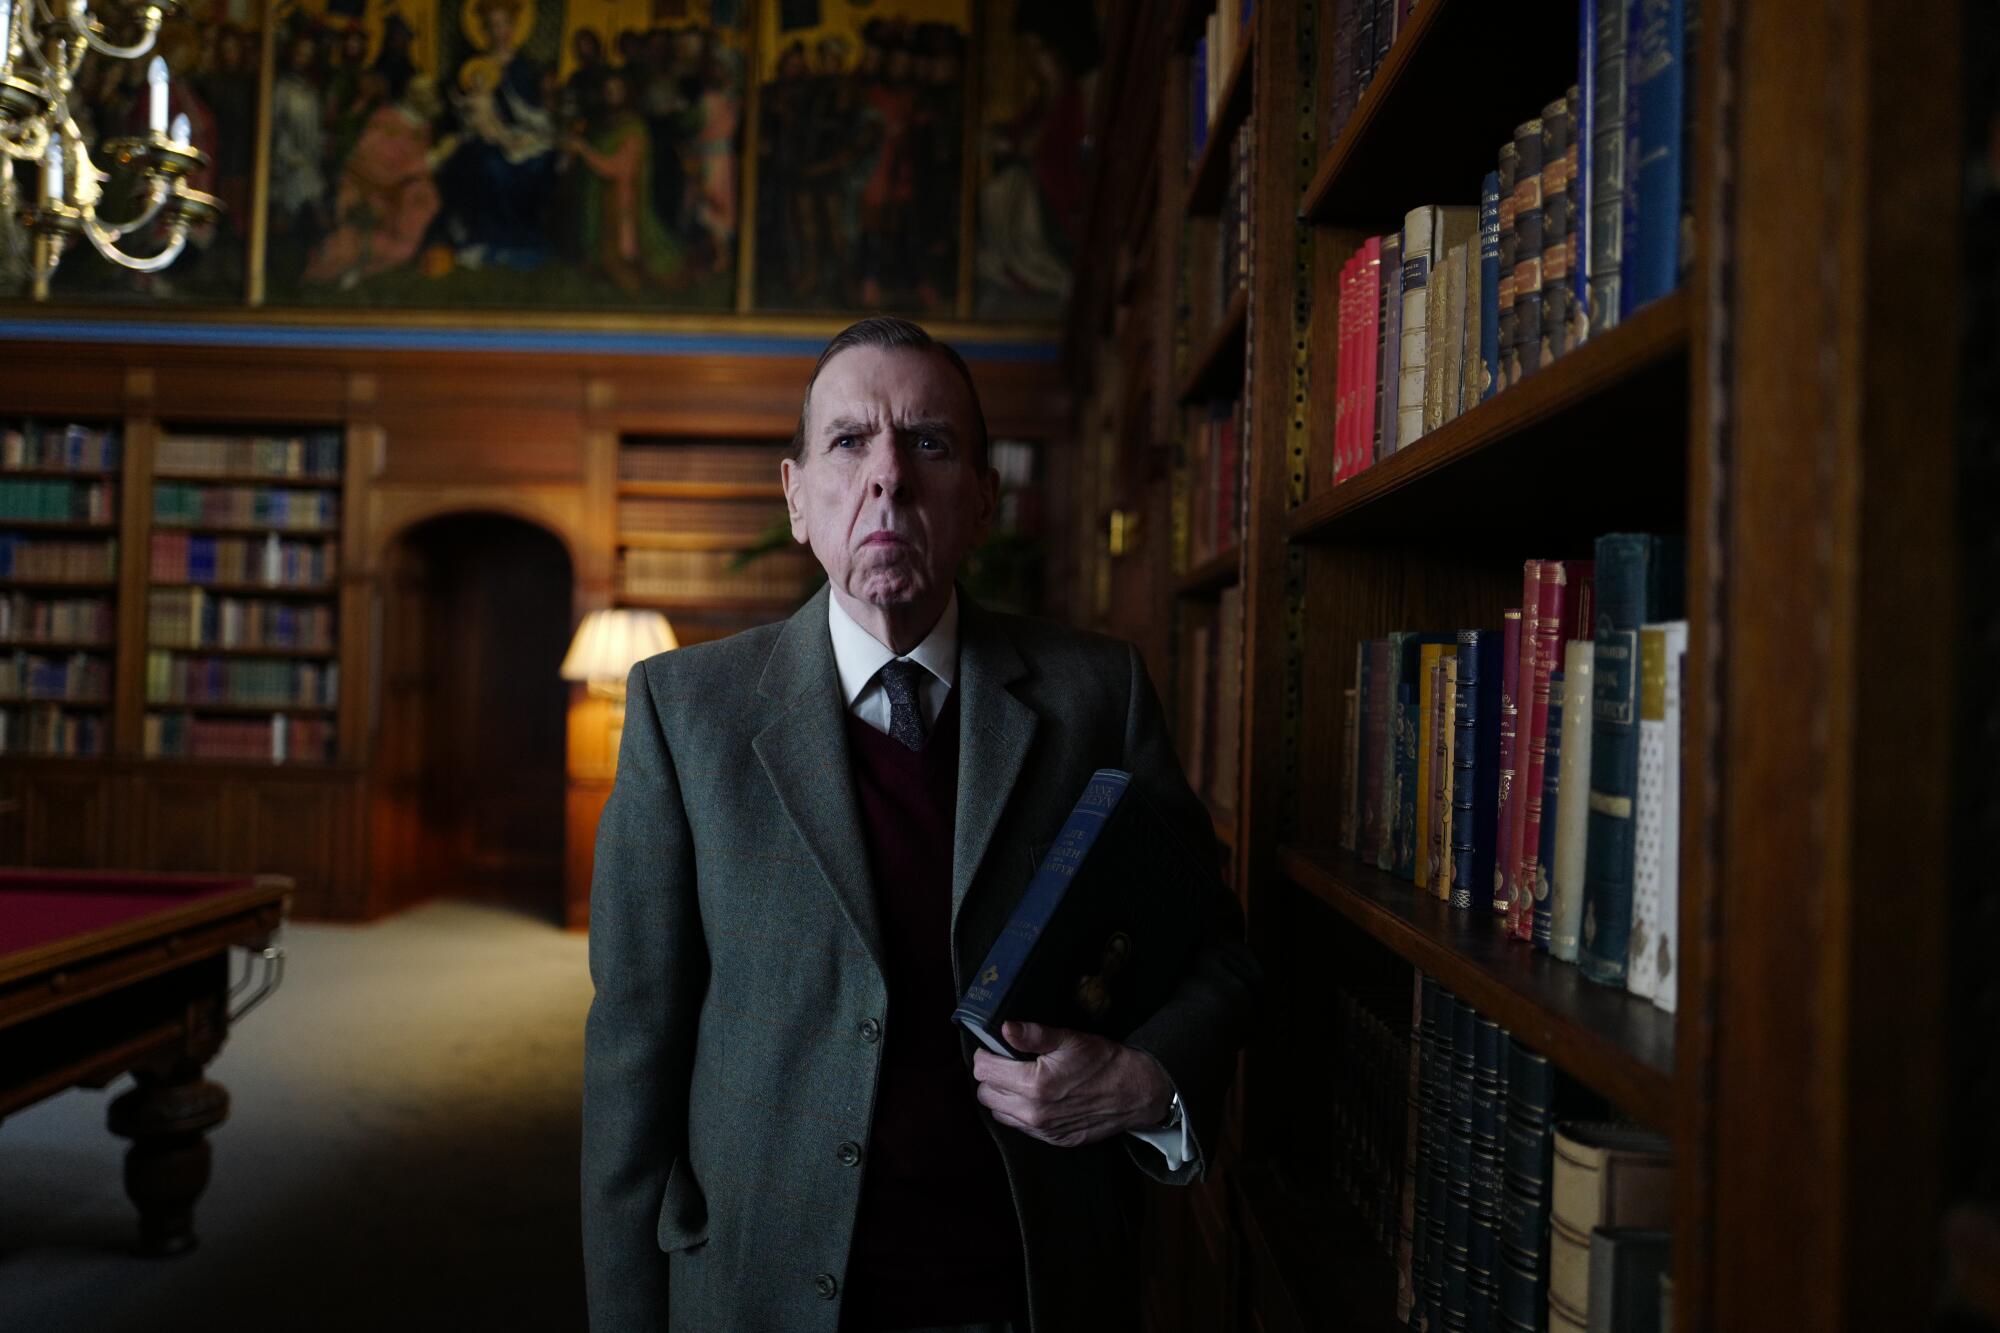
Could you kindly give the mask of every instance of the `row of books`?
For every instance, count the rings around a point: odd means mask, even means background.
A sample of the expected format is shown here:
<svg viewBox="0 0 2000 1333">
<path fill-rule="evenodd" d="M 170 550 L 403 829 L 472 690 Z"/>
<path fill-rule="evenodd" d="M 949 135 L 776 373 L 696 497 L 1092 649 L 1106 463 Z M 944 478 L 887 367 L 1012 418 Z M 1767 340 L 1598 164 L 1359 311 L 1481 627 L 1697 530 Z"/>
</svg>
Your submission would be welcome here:
<svg viewBox="0 0 2000 1333">
<path fill-rule="evenodd" d="M 785 447 L 766 442 L 746 443 L 627 444 L 619 449 L 619 477 L 620 481 L 779 485 L 781 461 L 789 453 Z"/>
<path fill-rule="evenodd" d="M 204 718 L 181 713 L 147 713 L 143 726 L 143 751 L 148 757 L 185 758 L 247 762 L 331 762 L 335 756 L 335 728 L 330 719 L 292 717 L 280 714 L 267 718 Z"/>
<path fill-rule="evenodd" d="M 1396 634 L 1359 645 L 1343 750 L 1346 801 L 1339 813 L 1341 845 L 1456 907 L 1501 914 L 1508 934 L 1580 966 L 1589 980 L 1630 989 L 1669 1010 L 1674 1007 L 1677 947 L 1680 666 L 1685 647 L 1680 542 L 1644 534 L 1612 534 L 1597 540 L 1594 561 L 1525 561 L 1522 606 L 1503 612 L 1502 627 Z"/>
<path fill-rule="evenodd" d="M 115 538 L 83 540 L 48 540 L 0 533 L 0 578 L 58 583 L 66 582 L 89 583 L 115 580 L 117 576 L 117 542 Z"/>
<path fill-rule="evenodd" d="M 116 484 L 108 480 L 76 481 L 56 479 L 0 479 L 0 520 L 115 522 L 118 516 Z"/>
<path fill-rule="evenodd" d="M 785 509 L 765 501 L 707 500 L 628 496 L 617 501 L 617 527 L 620 534 L 653 533 L 685 533 L 737 540 L 747 547 L 787 519 Z"/>
<path fill-rule="evenodd" d="M 1246 403 L 1241 397 L 1233 400 L 1218 399 L 1186 408 L 1187 528 L 1187 564 L 1193 567 L 1237 546 L 1242 536 L 1244 504 L 1242 492 Z"/>
<path fill-rule="evenodd" d="M 1632 1125 L 1593 1119 L 1558 1119 L 1560 1105 L 1579 1100 L 1545 1057 L 1428 976 L 1418 972 L 1413 988 L 1405 1093 L 1401 1226 L 1395 1249 L 1399 1318 L 1413 1329 L 1491 1328 L 1506 1333 L 1657 1333 L 1661 1302 L 1672 1201 L 1672 1163 L 1666 1140 Z"/>
<path fill-rule="evenodd" d="M 289 435 L 215 435 L 165 434 L 157 441 L 155 452 L 155 473 L 185 476 L 218 475 L 258 475 L 281 479 L 310 479 L 339 480 L 342 469 L 342 434 L 337 428 Z"/>
<path fill-rule="evenodd" d="M 260 526 L 299 530 L 334 530 L 338 523 L 339 498 L 334 491 L 289 489 L 260 486 L 225 486 L 159 482 L 154 487 L 153 519 L 161 524 L 192 525 Z"/>
<path fill-rule="evenodd" d="M 266 707 L 332 707 L 338 704 L 339 669 L 337 663 L 188 656 L 169 650 L 153 650 L 147 654 L 147 698 L 150 703 Z"/>
<path fill-rule="evenodd" d="M 100 711 L 77 711 L 46 705 L 0 708 L 0 753 L 66 757 L 88 757 L 102 755 L 109 723 Z"/>
<path fill-rule="evenodd" d="M 1386 59 L 1399 32 L 1406 26 L 1419 0 L 1334 0 L 1332 11 L 1334 33 L 1333 68 L 1331 72 L 1331 109 L 1326 143 L 1336 143 L 1361 97 L 1367 92 L 1380 65 Z"/>
<path fill-rule="evenodd" d="M 79 652 L 57 657 L 19 650 L 0 655 L 0 697 L 16 700 L 103 702 L 111 692 L 110 660 L 103 655 Z"/>
<path fill-rule="evenodd" d="M 116 633 L 112 599 L 104 597 L 42 597 L 16 591 L 0 597 L 0 642 L 109 642 Z"/>
<path fill-rule="evenodd" d="M 1349 974 L 1333 993 L 1331 1008 L 1322 1009 L 1327 1069 L 1338 1072 L 1329 1080 L 1328 1112 L 1311 1139 L 1316 1159 L 1322 1152 L 1331 1177 L 1326 1184 L 1349 1204 L 1367 1234 L 1385 1255 L 1395 1254 L 1403 1222 L 1407 1093 L 1414 1055 L 1406 987 L 1386 988 Z M 1313 1170 L 1309 1167 L 1297 1174 L 1310 1187 Z"/>
<path fill-rule="evenodd" d="M 1219 313 L 1227 310 L 1237 294 L 1248 289 L 1251 257 L 1251 218 L 1253 214 L 1254 128 L 1248 118 L 1237 130 L 1229 152 L 1227 185 L 1222 198 L 1218 224 L 1219 260 L 1215 271 L 1214 308 Z"/>
<path fill-rule="evenodd" d="M 195 648 L 202 647 L 308 649 L 335 653 L 335 615 L 330 605 L 297 605 L 259 597 L 219 596 L 198 588 L 150 589 L 148 601 L 148 639 L 156 647 Z"/>
<path fill-rule="evenodd" d="M 1221 103 L 1240 52 L 1253 31 L 1254 0 L 1217 0 L 1215 9 L 1208 15 L 1202 36 L 1196 42 L 1191 65 L 1190 169 L 1198 161 L 1210 138 L 1210 128 L 1222 111 Z"/>
<path fill-rule="evenodd" d="M 763 554 L 739 566 L 739 557 L 731 552 L 626 549 L 620 554 L 619 595 L 636 600 L 770 599 L 774 601 L 803 598 L 822 572 L 809 553 L 788 549 Z"/>
<path fill-rule="evenodd" d="M 337 569 L 337 542 L 284 540 L 274 533 L 261 538 L 201 536 L 184 532 L 154 532 L 151 537 L 150 578 L 156 582 L 263 584 L 275 589 L 325 586 L 334 580 Z"/>
<path fill-rule="evenodd" d="M 30 421 L 0 430 L 0 470 L 42 469 L 87 472 L 116 472 L 122 464 L 122 440 L 116 428 L 88 426 L 77 422 L 59 425 Z"/>
<path fill-rule="evenodd" d="M 1212 811 L 1226 819 L 1233 815 L 1240 783 L 1242 674 L 1244 639 L 1244 607 L 1241 587 L 1233 584 L 1220 592 L 1213 618 L 1197 617 L 1188 634 L 1182 681 L 1184 764 L 1192 787 L 1204 796 Z"/>
</svg>

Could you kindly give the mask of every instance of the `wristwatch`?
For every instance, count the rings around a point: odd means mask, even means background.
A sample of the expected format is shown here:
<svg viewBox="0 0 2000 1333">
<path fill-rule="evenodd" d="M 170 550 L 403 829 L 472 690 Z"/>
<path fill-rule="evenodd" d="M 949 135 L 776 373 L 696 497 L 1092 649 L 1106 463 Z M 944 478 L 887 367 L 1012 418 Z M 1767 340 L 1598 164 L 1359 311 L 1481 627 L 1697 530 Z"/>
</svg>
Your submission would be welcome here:
<svg viewBox="0 0 2000 1333">
<path fill-rule="evenodd" d="M 1154 1132 L 1160 1132 L 1170 1130 L 1179 1126 L 1183 1118 L 1183 1104 L 1180 1096 L 1177 1092 L 1172 1095 L 1169 1108 L 1163 1120 L 1156 1128 Z"/>
</svg>

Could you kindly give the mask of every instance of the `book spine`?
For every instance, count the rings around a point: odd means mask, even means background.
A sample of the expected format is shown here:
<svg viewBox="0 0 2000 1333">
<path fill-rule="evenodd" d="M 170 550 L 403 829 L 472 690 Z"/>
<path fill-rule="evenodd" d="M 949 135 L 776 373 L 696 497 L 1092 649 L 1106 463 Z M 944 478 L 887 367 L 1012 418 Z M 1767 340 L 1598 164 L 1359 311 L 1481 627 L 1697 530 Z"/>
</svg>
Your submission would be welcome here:
<svg viewBox="0 0 2000 1333">
<path fill-rule="evenodd" d="M 1634 864 L 1633 899 L 1626 986 L 1632 994 L 1648 999 L 1654 997 L 1657 982 L 1656 939 L 1660 919 L 1662 848 L 1666 836 L 1664 827 L 1666 644 L 1664 632 L 1655 625 L 1642 626 L 1639 634 L 1638 765 L 1633 810 Z"/>
<path fill-rule="evenodd" d="M 1518 712 L 1516 701 L 1519 677 L 1519 647 L 1522 630 L 1522 609 L 1514 608 L 1503 612 L 1498 738 L 1498 768 L 1491 907 L 1504 917 L 1509 905 L 1508 844 L 1507 834 L 1511 823 L 1515 778 Z"/>
<path fill-rule="evenodd" d="M 1075 875 L 1129 787 L 1131 774 L 1117 769 L 1097 769 L 1038 868 L 1008 922 L 978 968 L 952 1017 L 990 1043 L 1000 1039 L 993 1022 L 1029 963 L 1033 950 L 1059 907 Z"/>
<path fill-rule="evenodd" d="M 1336 368 L 1334 404 L 1334 480 L 1337 484 L 1347 479 L 1353 471 L 1352 424 L 1352 321 L 1354 260 L 1352 256 L 1341 267 L 1336 294 L 1335 310 Z"/>
<path fill-rule="evenodd" d="M 1473 1096 L 1470 1220 L 1468 1252 L 1468 1328 L 1491 1329 L 1491 1313 L 1497 1298 L 1498 1242 L 1500 1199 L 1504 1187 L 1499 1130 L 1501 1089 L 1500 1070 L 1505 1038 L 1497 1023 L 1481 1015 L 1476 1024 Z"/>
<path fill-rule="evenodd" d="M 1546 734 L 1547 738 L 1535 877 L 1532 937 L 1535 948 L 1546 951 L 1550 948 L 1554 911 L 1552 874 L 1556 859 L 1556 837 L 1558 826 L 1560 766 L 1566 678 L 1562 670 L 1551 674 Z"/>
<path fill-rule="evenodd" d="M 1558 628 L 1564 592 L 1562 563 L 1544 560 L 1539 585 L 1541 604 L 1537 618 L 1532 657 L 1533 685 L 1526 693 L 1530 712 L 1526 720 L 1526 760 L 1523 766 L 1521 803 L 1524 809 L 1519 862 L 1519 886 L 1522 912 L 1516 928 L 1517 938 L 1532 939 L 1534 916 L 1546 900 L 1546 885 L 1541 883 L 1542 897 L 1535 896 L 1540 877 L 1541 826 L 1544 818 L 1543 797 L 1553 676 L 1559 664 Z"/>
<path fill-rule="evenodd" d="M 1685 17 L 1682 0 L 1627 0 L 1627 188 L 1623 204 L 1623 266 L 1622 315 L 1628 318 L 1635 309 L 1670 293 L 1678 283 L 1685 102 Z"/>
<path fill-rule="evenodd" d="M 1581 920 L 1588 812 L 1594 644 L 1587 639 L 1565 643 L 1563 730 L 1560 746 L 1555 858 L 1551 880 L 1551 916 L 1549 950 L 1554 957 L 1569 962 L 1577 961 Z"/>
<path fill-rule="evenodd" d="M 1444 1326 L 1462 1328 L 1468 1324 L 1470 1307 L 1470 1246 L 1472 1173 L 1473 1089 L 1476 1078 L 1476 1052 L 1477 1014 L 1471 1005 L 1456 1000 L 1453 1013 L 1454 1032 L 1448 1141 L 1447 1218 L 1445 1259 Z"/>
<path fill-rule="evenodd" d="M 1387 869 L 1402 879 L 1413 879 L 1415 865 L 1419 710 L 1418 705 L 1418 686 L 1412 671 L 1400 685 L 1398 696 L 1400 703 L 1395 779 L 1398 792 L 1393 864 Z"/>
<path fill-rule="evenodd" d="M 1484 274 L 1484 264 L 1480 253 L 1484 246 L 1483 231 L 1466 245 L 1463 260 L 1463 304 L 1458 312 L 1459 334 L 1457 350 L 1458 370 L 1456 391 L 1457 403 L 1454 415 L 1462 413 L 1479 403 L 1482 393 L 1482 357 L 1480 347 Z"/>
<path fill-rule="evenodd" d="M 1345 851 L 1355 851 L 1357 831 L 1355 792 L 1355 779 L 1358 769 L 1357 686 L 1343 688 L 1343 747 L 1342 752 L 1343 796 L 1339 813 L 1339 844 Z"/>
<path fill-rule="evenodd" d="M 1680 787 L 1682 767 L 1682 697 L 1688 629 L 1687 621 L 1662 622 L 1660 628 L 1665 638 L 1664 668 L 1664 769 L 1661 786 L 1663 836 L 1660 851 L 1659 910 L 1657 958 L 1658 970 L 1653 998 L 1656 1005 L 1670 1013 L 1677 1008 L 1677 978 L 1679 950 L 1679 881 Z"/>
<path fill-rule="evenodd" d="M 1368 673 L 1364 680 L 1364 701 L 1366 705 L 1366 752 L 1363 765 L 1362 789 L 1364 794 L 1363 844 L 1360 855 L 1364 863 L 1377 864 L 1385 838 L 1385 801 L 1392 793 L 1383 768 L 1390 763 L 1389 754 L 1392 684 L 1389 676 L 1388 639 L 1375 639 L 1368 642 Z"/>
<path fill-rule="evenodd" d="M 1469 235 L 1450 246 L 1447 252 L 1448 293 L 1446 301 L 1446 315 L 1441 332 L 1442 375 L 1437 394 L 1440 426 L 1456 417 L 1461 411 L 1460 392 L 1463 373 L 1463 352 L 1468 289 L 1472 268 L 1473 238 Z"/>
<path fill-rule="evenodd" d="M 1638 629 L 1647 618 L 1647 591 L 1653 576 L 1649 566 L 1657 557 L 1657 539 L 1644 534 L 1609 534 L 1596 541 L 1598 614 L 1593 667 L 1593 726 L 1584 903 L 1579 964 L 1585 976 L 1602 984 L 1624 987 L 1627 975 L 1634 867 L 1633 805 L 1637 770 L 1637 711 Z"/>
<path fill-rule="evenodd" d="M 1501 1265 L 1499 1303 L 1504 1327 L 1535 1329 L 1542 1327 L 1547 1291 L 1553 1140 L 1553 1070 L 1547 1059 L 1515 1040 L 1507 1050 L 1506 1123 L 1502 1146 L 1503 1182 L 1499 1236 Z"/>
<path fill-rule="evenodd" d="M 1626 180 L 1626 0 L 1592 0 L 1596 13 L 1594 74 L 1592 100 L 1589 243 L 1587 249 L 1590 333 L 1598 334 L 1619 324 L 1622 304 L 1623 203 Z"/>
<path fill-rule="evenodd" d="M 1516 271 L 1519 255 L 1519 239 L 1516 229 L 1516 212 L 1519 157 L 1515 144 L 1510 140 L 1499 148 L 1495 178 L 1498 230 L 1496 242 L 1497 270 L 1496 300 L 1497 306 L 1496 349 L 1492 393 L 1504 388 L 1512 382 L 1511 372 L 1518 335 Z"/>
<path fill-rule="evenodd" d="M 1515 280 L 1516 336 L 1508 363 L 1507 384 L 1517 383 L 1538 368 L 1541 339 L 1541 268 L 1544 237 L 1543 196 L 1542 126 L 1539 118 L 1528 120 L 1516 127 L 1514 143 L 1516 151 L 1515 224 L 1517 242 Z"/>
<path fill-rule="evenodd" d="M 1421 1075 L 1424 1062 L 1424 1020 L 1427 993 L 1433 983 L 1423 972 L 1413 969 L 1411 1017 L 1406 1077 L 1402 1089 L 1404 1100 L 1404 1131 L 1400 1193 L 1400 1223 L 1396 1253 L 1397 1281 L 1397 1321 L 1407 1326 L 1416 1304 L 1415 1270 L 1418 1261 L 1417 1240 L 1418 1227 L 1417 1196 L 1421 1179 L 1419 1148 L 1422 1099 Z"/>
<path fill-rule="evenodd" d="M 1379 376 L 1381 388 L 1378 419 L 1375 425 L 1375 446 L 1371 461 L 1379 461 L 1395 450 L 1399 427 L 1401 340 L 1403 301 L 1403 237 L 1399 231 L 1384 236 L 1382 249 L 1383 303 L 1382 347 Z"/>
<path fill-rule="evenodd" d="M 1369 771 L 1369 733 L 1370 693 L 1368 677 L 1371 665 L 1368 640 L 1360 640 L 1355 645 L 1356 740 L 1354 763 L 1350 771 L 1346 800 L 1353 812 L 1356 832 L 1355 851 L 1366 846 L 1367 825 L 1364 795 L 1366 775 Z"/>
<path fill-rule="evenodd" d="M 1572 120 L 1572 141 L 1578 158 L 1570 181 L 1574 252 L 1571 268 L 1572 337 L 1579 342 L 1587 337 L 1589 325 L 1595 153 L 1597 36 L 1600 0 L 1578 0 L 1578 32 L 1577 97 Z M 1622 0 L 1601 0 L 1614 5 Z"/>
<path fill-rule="evenodd" d="M 1453 789 L 1457 679 L 1455 654 L 1448 654 L 1441 659 L 1435 722 L 1436 752 L 1433 758 L 1434 792 L 1433 796 L 1434 824 L 1431 834 L 1432 847 L 1431 886 L 1434 896 L 1448 901 L 1453 863 Z"/>
<path fill-rule="evenodd" d="M 1563 262 L 1566 278 L 1563 299 L 1564 321 L 1562 350 L 1572 349 L 1586 340 L 1588 331 L 1588 308 L 1580 293 L 1580 236 L 1578 231 L 1581 157 L 1579 134 L 1583 116 L 1580 85 L 1572 84 L 1566 94 L 1568 141 L 1564 156 L 1564 173 L 1568 194 L 1565 204 Z"/>
<path fill-rule="evenodd" d="M 1420 1293 L 1425 1328 L 1442 1330 L 1449 1156 L 1448 1138 L 1451 1083 L 1453 1013 L 1457 1002 L 1443 985 L 1434 985 L 1426 1025 L 1427 1060 L 1424 1072 L 1424 1116 L 1421 1124 L 1423 1164 L 1426 1168 L 1418 1203 L 1423 1223 L 1419 1239 L 1423 1252 Z"/>
<path fill-rule="evenodd" d="M 1330 113 L 1327 141 L 1330 145 L 1338 142 L 1354 109 L 1356 90 L 1354 64 L 1354 49 L 1357 21 L 1355 0 L 1345 0 L 1335 7 L 1334 46 Z"/>
<path fill-rule="evenodd" d="M 1484 401 L 1497 389 L 1501 335 L 1500 320 L 1502 287 L 1500 238 L 1501 188 L 1498 172 L 1489 172 L 1481 183 L 1480 239 L 1479 369 L 1478 394 L 1466 401 Z"/>
<path fill-rule="evenodd" d="M 1379 365 L 1380 316 L 1382 283 L 1381 238 L 1370 236 L 1363 249 L 1363 264 L 1357 291 L 1359 338 L 1357 353 L 1355 444 L 1359 471 L 1367 466 L 1377 454 L 1376 428 L 1379 418 L 1377 396 Z"/>
<path fill-rule="evenodd" d="M 1423 406 L 1423 433 L 1428 434 L 1439 428 L 1445 419 L 1444 389 L 1453 374 L 1447 356 L 1447 345 L 1457 329 L 1450 316 L 1453 294 L 1452 251 L 1444 242 L 1440 226 L 1440 236 L 1434 244 L 1433 266 L 1428 297 L 1429 317 L 1426 338 L 1426 373 Z"/>
<path fill-rule="evenodd" d="M 1383 746 L 1378 755 L 1381 791 L 1381 825 L 1375 851 L 1375 866 L 1384 871 L 1394 871 L 1396 856 L 1395 842 L 1402 791 L 1398 767 L 1402 755 L 1401 732 L 1402 717 L 1403 647 L 1407 633 L 1393 632 L 1383 640 L 1384 659 L 1381 664 L 1381 678 L 1384 688 L 1384 725 Z"/>
<path fill-rule="evenodd" d="M 1454 707 L 1454 757 L 1452 781 L 1452 867 L 1448 899 L 1453 908 L 1470 908 L 1475 900 L 1475 886 L 1485 887 L 1477 872 L 1475 832 L 1479 768 L 1477 748 L 1480 743 L 1481 675 L 1486 669 L 1481 658 L 1490 658 L 1490 651 L 1481 651 L 1490 641 L 1491 630 L 1460 630 L 1456 658 L 1457 684 Z"/>
<path fill-rule="evenodd" d="M 1433 206 L 1421 206 L 1408 212 L 1403 233 L 1403 280 L 1397 449 L 1408 447 L 1423 434 L 1423 410 L 1427 381 L 1429 289 L 1437 224 L 1437 209 Z"/>
<path fill-rule="evenodd" d="M 1438 697 L 1439 652 L 1441 645 L 1425 643 L 1420 650 L 1418 689 L 1418 722 L 1416 777 L 1417 802 L 1415 835 L 1417 847 L 1413 877 L 1414 885 L 1420 889 L 1430 888 L 1429 852 L 1433 818 L 1430 796 L 1433 785 L 1433 753 L 1435 745 L 1434 712 Z"/>
<path fill-rule="evenodd" d="M 1570 281 L 1568 255 L 1572 232 L 1571 226 L 1569 169 L 1573 146 L 1568 97 L 1564 96 L 1547 103 L 1542 112 L 1543 208 L 1543 242 L 1540 291 L 1541 325 L 1540 366 L 1546 367 L 1565 352 L 1569 309 Z"/>
</svg>

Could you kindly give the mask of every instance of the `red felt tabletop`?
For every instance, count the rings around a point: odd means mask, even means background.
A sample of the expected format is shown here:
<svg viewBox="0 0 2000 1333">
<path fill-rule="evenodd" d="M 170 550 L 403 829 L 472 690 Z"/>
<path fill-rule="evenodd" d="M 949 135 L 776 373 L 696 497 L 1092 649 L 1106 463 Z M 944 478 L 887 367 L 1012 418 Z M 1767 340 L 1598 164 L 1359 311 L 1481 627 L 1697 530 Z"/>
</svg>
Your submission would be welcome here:
<svg viewBox="0 0 2000 1333">
<path fill-rule="evenodd" d="M 143 875 L 65 874 L 61 872 L 0 871 L 0 956 L 31 949 L 156 913 L 187 902 L 233 890 L 248 882 L 241 876 L 151 878 Z"/>
</svg>

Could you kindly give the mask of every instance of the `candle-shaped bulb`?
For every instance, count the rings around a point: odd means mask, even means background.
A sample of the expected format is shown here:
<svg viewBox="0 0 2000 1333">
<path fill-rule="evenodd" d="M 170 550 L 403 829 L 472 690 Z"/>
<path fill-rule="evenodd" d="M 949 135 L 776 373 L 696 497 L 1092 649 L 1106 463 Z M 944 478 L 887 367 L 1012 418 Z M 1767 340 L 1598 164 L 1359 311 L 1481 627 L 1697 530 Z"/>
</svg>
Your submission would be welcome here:
<svg viewBox="0 0 2000 1333">
<path fill-rule="evenodd" d="M 164 133 L 167 128 L 168 88 L 168 70 L 164 57 L 155 55 L 148 68 L 149 100 L 149 128 L 154 134 Z"/>
<path fill-rule="evenodd" d="M 63 147 L 61 136 L 51 136 L 43 161 L 42 192 L 44 204 L 55 204 L 65 201 Z"/>
<path fill-rule="evenodd" d="M 0 0 L 0 73 L 4 73 L 11 65 L 12 52 L 13 0 Z"/>
<path fill-rule="evenodd" d="M 174 144 L 185 147 L 190 143 L 190 122 L 186 112 L 176 114 L 173 120 L 170 138 Z"/>
</svg>

